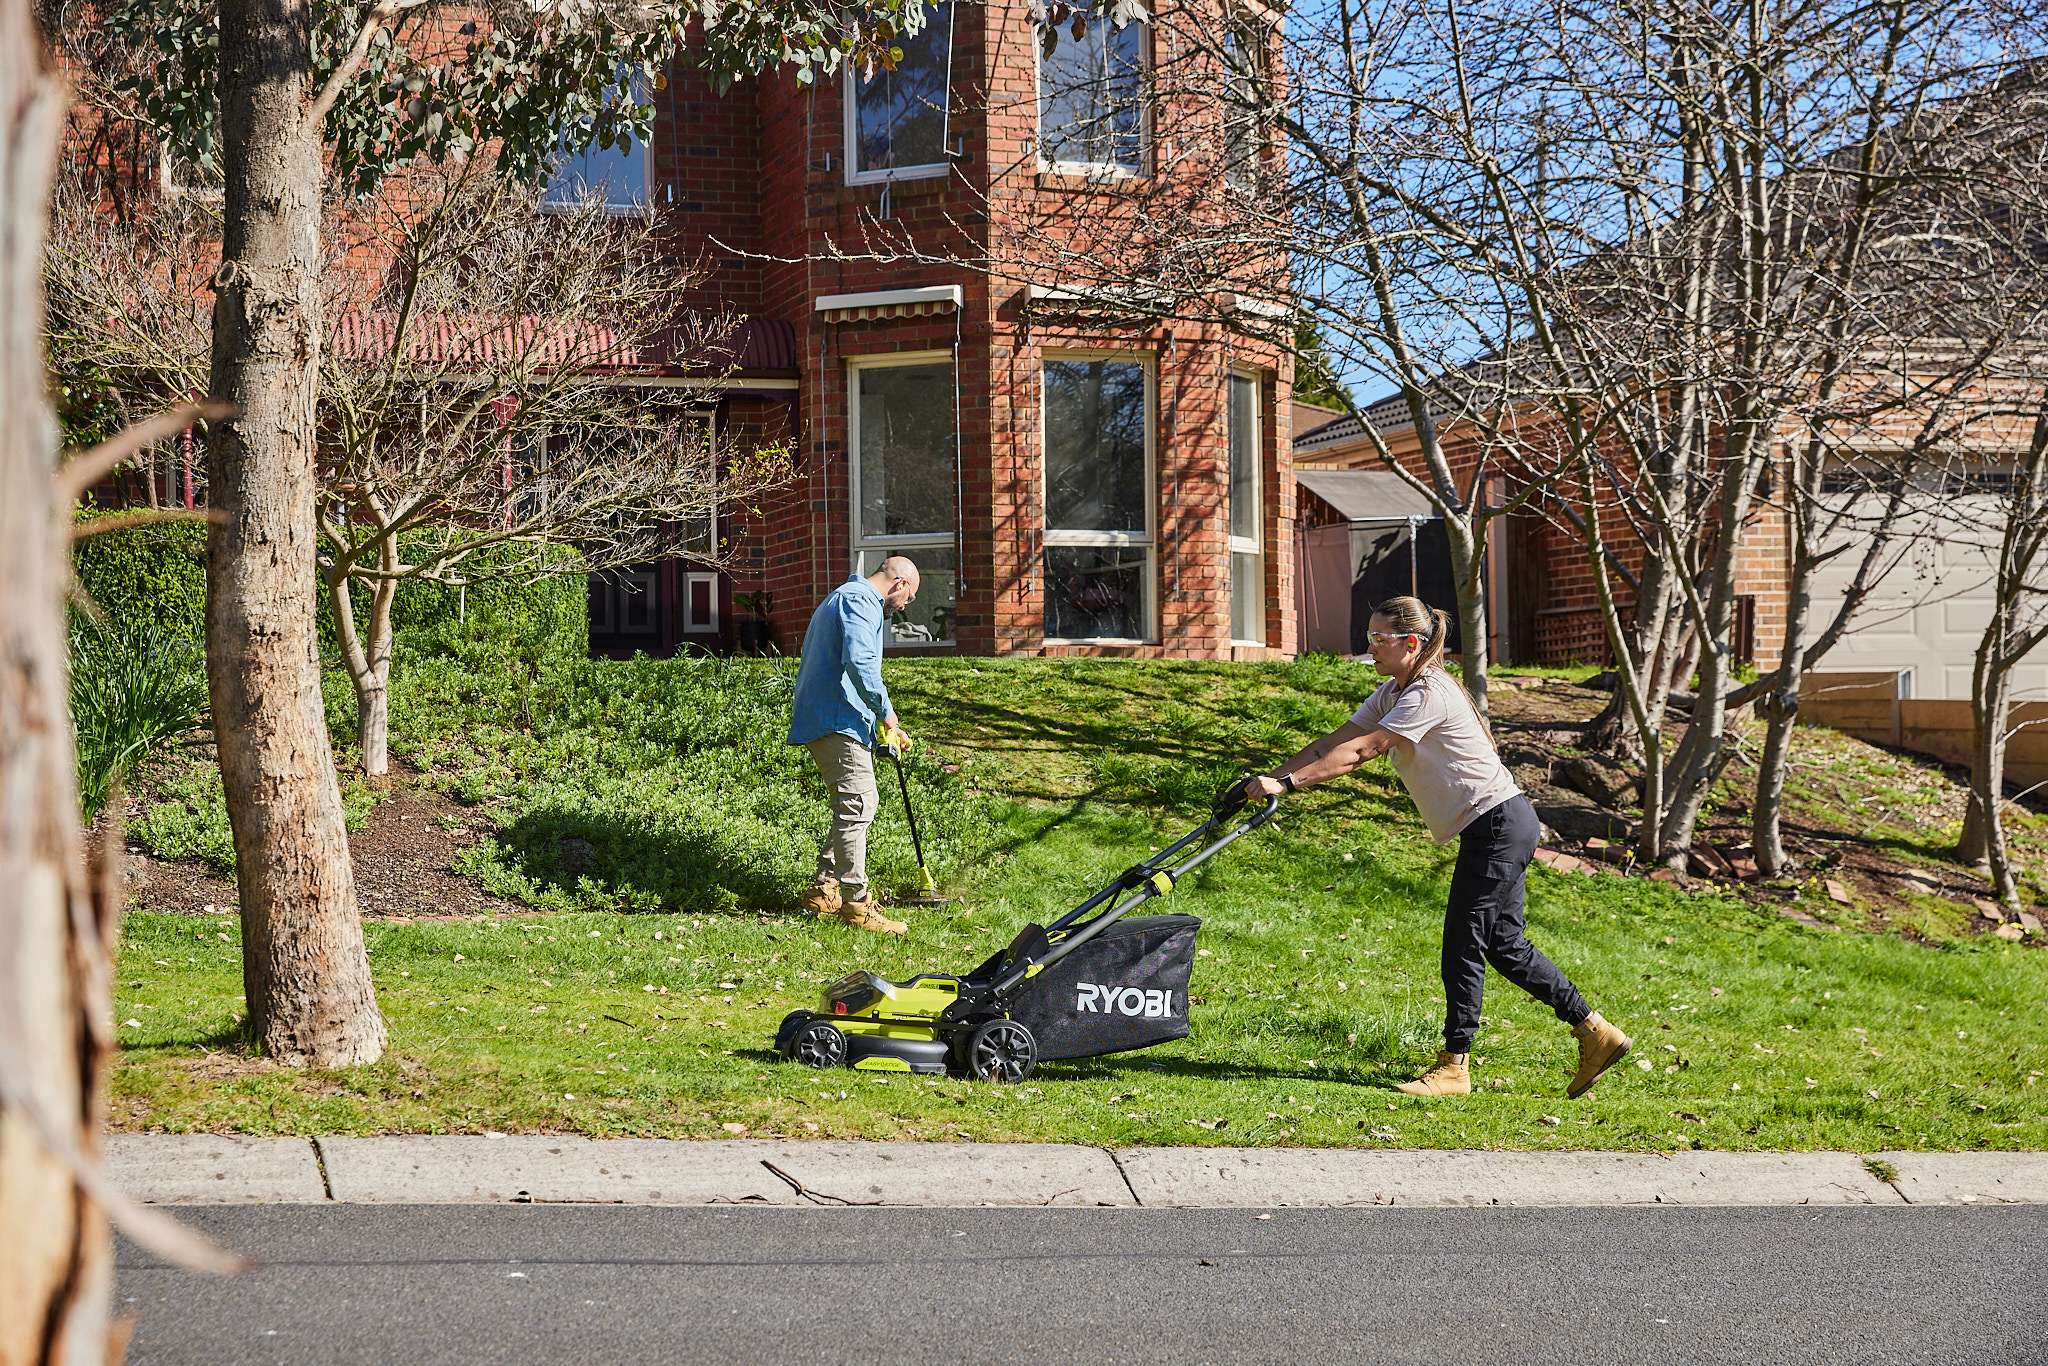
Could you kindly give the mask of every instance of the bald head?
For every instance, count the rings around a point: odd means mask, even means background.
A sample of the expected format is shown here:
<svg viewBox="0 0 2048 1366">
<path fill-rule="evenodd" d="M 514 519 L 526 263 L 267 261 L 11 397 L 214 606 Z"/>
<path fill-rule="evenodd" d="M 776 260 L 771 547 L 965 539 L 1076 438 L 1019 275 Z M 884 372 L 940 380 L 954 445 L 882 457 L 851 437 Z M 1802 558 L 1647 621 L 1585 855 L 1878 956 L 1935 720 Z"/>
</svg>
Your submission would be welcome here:
<svg viewBox="0 0 2048 1366">
<path fill-rule="evenodd" d="M 894 555 L 885 559 L 874 573 L 868 576 L 870 582 L 883 597 L 890 612 L 901 612 L 915 599 L 920 583 L 920 575 L 914 563 L 906 556 Z"/>
</svg>

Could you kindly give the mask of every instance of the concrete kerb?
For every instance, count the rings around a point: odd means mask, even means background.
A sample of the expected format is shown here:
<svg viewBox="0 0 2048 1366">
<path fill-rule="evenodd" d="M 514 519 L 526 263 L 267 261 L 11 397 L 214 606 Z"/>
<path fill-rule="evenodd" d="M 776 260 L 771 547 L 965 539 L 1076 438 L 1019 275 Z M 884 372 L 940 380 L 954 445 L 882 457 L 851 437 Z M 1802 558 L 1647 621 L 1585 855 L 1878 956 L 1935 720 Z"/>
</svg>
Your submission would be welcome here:
<svg viewBox="0 0 2048 1366">
<path fill-rule="evenodd" d="M 1905 1201 L 1912 1204 L 2048 1204 L 2048 1153 L 1963 1152 L 1955 1153 L 1887 1152 L 1875 1154 L 1875 1161 L 1897 1170 L 1892 1184 Z"/>
<path fill-rule="evenodd" d="M 366 1203 L 582 1202 L 669 1205 L 711 1204 L 968 1206 L 1132 1203 L 1112 1157 L 1101 1149 L 1063 1145 L 1001 1145 L 739 1140 L 703 1142 L 532 1136 L 456 1136 L 443 1138 L 335 1138 L 319 1140 L 336 1201 Z"/>
<path fill-rule="evenodd" d="M 1858 1155 L 1841 1153 L 1786 1154 L 1695 1152 L 1669 1155 L 1609 1152 L 1501 1152 L 1471 1151 L 1157 1148 L 1127 1151 L 1118 1155 L 1135 1196 L 1146 1207 L 1426 1206 L 1837 1205 L 1899 1204 L 1899 1196 L 1869 1172 Z"/>
<path fill-rule="evenodd" d="M 742 1140 L 597 1140 L 568 1136 L 500 1135 L 299 1139 L 198 1135 L 112 1135 L 105 1141 L 106 1162 L 117 1186 L 145 1202 L 173 1204 L 262 1203 L 611 1203 L 665 1205 L 1246 1208 L 1370 1206 L 1520 1206 L 2048 1204 L 2048 1153 L 1751 1153 L 1493 1152 L 1462 1150 L 1141 1148 L 1114 1151 L 1078 1145 Z"/>
<path fill-rule="evenodd" d="M 103 1139 L 102 1160 L 115 1187 L 144 1202 L 173 1204 L 322 1203 L 330 1198 L 312 1142 L 303 1138 L 256 1138 L 240 1136 L 112 1134 Z"/>
</svg>

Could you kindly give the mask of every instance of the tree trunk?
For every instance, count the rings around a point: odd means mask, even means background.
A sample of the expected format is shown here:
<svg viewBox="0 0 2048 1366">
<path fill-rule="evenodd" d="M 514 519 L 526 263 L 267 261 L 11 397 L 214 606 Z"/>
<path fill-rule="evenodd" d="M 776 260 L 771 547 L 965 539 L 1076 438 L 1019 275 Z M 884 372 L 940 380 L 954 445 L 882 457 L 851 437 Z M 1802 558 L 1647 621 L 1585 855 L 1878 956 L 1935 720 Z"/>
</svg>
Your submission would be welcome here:
<svg viewBox="0 0 2048 1366">
<path fill-rule="evenodd" d="M 1775 686 L 1761 698 L 1759 708 L 1766 718 L 1766 735 L 1760 759 L 1752 812 L 1752 842 L 1754 858 L 1761 876 L 1775 877 L 1784 872 L 1788 859 L 1783 843 L 1782 813 L 1791 739 L 1799 705 L 1796 672 L 1790 682 Z"/>
<path fill-rule="evenodd" d="M 315 411 L 319 336 L 319 232 L 322 174 L 320 129 L 306 127 L 312 42 L 311 0 L 223 0 L 220 89 L 226 186 L 222 262 L 215 284 L 212 393 L 239 410 L 207 442 L 214 521 L 208 536 L 207 654 L 211 702 L 235 851 L 243 930 L 244 976 L 252 1039 L 265 1051 L 288 1064 L 334 1066 L 375 1061 L 386 1043 L 364 945 L 331 746 L 326 728 L 317 655 Z"/>
<path fill-rule="evenodd" d="M 1461 640 L 1461 669 L 1468 692 L 1480 717 L 1490 722 L 1487 674 L 1490 662 L 1487 635 L 1488 625 L 1483 574 L 1484 539 L 1474 534 L 1470 523 L 1446 518 L 1447 539 L 1456 589 L 1456 611 Z"/>
<path fill-rule="evenodd" d="M 95 901 L 81 866 L 73 736 L 68 709 L 65 630 L 69 521 L 55 478 L 58 438 L 46 397 L 40 269 L 48 191 L 68 96 L 47 71 L 26 3 L 0 2 L 0 577 L 7 603 L 0 615 L 0 888 L 0 1122 L 0 1363 L 100 1363 L 107 1360 L 113 1265 L 107 1223 L 52 1145 L 95 1152 L 111 1017 L 108 989 L 111 897 Z"/>
<path fill-rule="evenodd" d="M 389 686 L 393 644 L 392 606 L 396 587 L 390 580 L 379 580 L 373 588 L 367 635 L 358 626 L 353 615 L 353 596 L 350 582 L 345 576 L 330 583 L 329 594 L 345 665 L 351 680 L 358 707 L 357 730 L 362 774 L 373 781 L 388 778 Z"/>
<path fill-rule="evenodd" d="M 1959 857 L 1964 861 L 1987 865 L 1994 898 L 2011 911 L 2019 908 L 2018 890 L 2004 835 L 2002 809 L 2007 722 L 2010 694 L 2010 672 L 1996 660 L 1986 660 L 1981 649 L 1973 689 L 1973 737 L 1970 800 Z"/>
</svg>

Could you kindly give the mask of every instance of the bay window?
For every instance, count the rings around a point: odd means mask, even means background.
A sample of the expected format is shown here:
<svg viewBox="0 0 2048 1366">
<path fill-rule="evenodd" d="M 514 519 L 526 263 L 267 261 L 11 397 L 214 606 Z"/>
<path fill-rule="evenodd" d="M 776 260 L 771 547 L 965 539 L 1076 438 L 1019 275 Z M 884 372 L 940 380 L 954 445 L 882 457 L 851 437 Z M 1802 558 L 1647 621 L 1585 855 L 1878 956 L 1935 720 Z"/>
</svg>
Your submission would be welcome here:
<svg viewBox="0 0 2048 1366">
<path fill-rule="evenodd" d="M 1078 356 L 1047 358 L 1043 371 L 1045 637 L 1052 640 L 1148 640 L 1152 638 L 1154 569 L 1152 376 L 1146 363 L 1135 359 Z"/>
<path fill-rule="evenodd" d="M 957 494 L 954 370 L 949 352 L 866 358 L 849 363 L 855 572 L 870 575 L 891 555 L 907 555 L 919 567 L 920 587 L 913 603 L 889 622 L 884 642 L 893 646 L 949 644 L 955 639 Z"/>
</svg>

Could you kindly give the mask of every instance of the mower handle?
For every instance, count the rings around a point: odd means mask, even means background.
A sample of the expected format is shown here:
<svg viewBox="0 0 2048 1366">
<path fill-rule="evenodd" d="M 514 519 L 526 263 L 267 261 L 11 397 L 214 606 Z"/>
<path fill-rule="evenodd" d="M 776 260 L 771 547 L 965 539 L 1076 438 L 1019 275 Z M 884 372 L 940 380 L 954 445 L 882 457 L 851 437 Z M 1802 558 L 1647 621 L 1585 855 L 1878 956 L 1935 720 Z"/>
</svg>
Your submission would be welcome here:
<svg viewBox="0 0 2048 1366">
<path fill-rule="evenodd" d="M 1121 874 L 1118 879 L 1049 927 L 1048 931 L 1064 928 L 1120 890 L 1125 890 L 1126 880 L 1143 868 L 1148 870 L 1130 897 L 1093 919 L 1034 963 L 1043 970 L 1082 946 L 1149 899 L 1163 895 L 1180 879 L 1245 834 L 1274 819 L 1280 800 L 1277 795 L 1268 798 L 1263 808 L 1175 865 L 1166 866 L 1174 855 L 1210 833 L 1233 813 L 1215 810 L 1206 821 L 1150 859 Z M 1029 976 L 1034 961 L 1016 964 L 995 981 L 993 991 L 999 996 L 1006 995 Z M 1165 890 L 1157 884 L 1160 876 L 1166 878 Z"/>
</svg>

